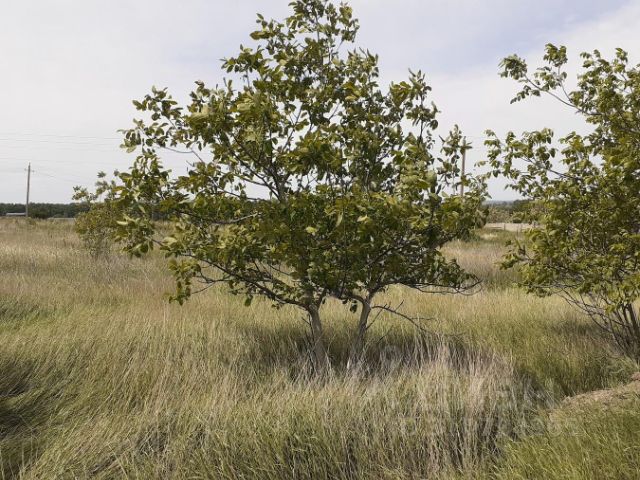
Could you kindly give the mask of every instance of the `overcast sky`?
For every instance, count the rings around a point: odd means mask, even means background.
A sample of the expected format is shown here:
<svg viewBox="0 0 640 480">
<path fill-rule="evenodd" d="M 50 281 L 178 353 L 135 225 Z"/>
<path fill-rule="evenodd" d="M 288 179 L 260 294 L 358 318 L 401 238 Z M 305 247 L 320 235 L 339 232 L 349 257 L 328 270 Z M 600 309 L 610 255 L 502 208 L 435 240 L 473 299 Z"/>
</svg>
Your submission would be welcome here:
<svg viewBox="0 0 640 480">
<path fill-rule="evenodd" d="M 118 129 L 128 128 L 136 114 L 130 100 L 142 97 L 152 85 L 169 88 L 176 97 L 184 100 L 198 78 L 212 85 L 221 81 L 220 59 L 234 54 L 254 28 L 255 12 L 280 19 L 288 13 L 288 0 L 184 0 L 177 2 L 162 0 L 81 0 L 25 0 L 1 3 L 0 12 L 0 202 L 24 202 L 27 162 L 34 168 L 31 199 L 35 202 L 69 202 L 73 185 L 91 185 L 98 170 L 125 169 L 133 158 L 119 150 Z M 515 52 L 537 65 L 545 43 L 566 44 L 573 59 L 581 51 L 599 48 L 608 55 L 618 46 L 629 51 L 631 60 L 637 63 L 640 50 L 640 0 L 351 0 L 351 4 L 362 25 L 357 44 L 379 54 L 383 81 L 405 79 L 408 68 L 425 71 L 433 87 L 433 99 L 443 112 L 441 122 L 445 127 L 457 122 L 477 147 L 469 154 L 472 162 L 482 159 L 482 133 L 487 128 L 517 131 L 550 126 L 561 132 L 583 128 L 577 116 L 545 99 L 508 105 L 517 87 L 512 81 L 499 78 L 497 66 L 501 58 Z M 498 181 L 490 185 L 493 199 L 507 199 L 515 197 Z M 184 171 L 184 159 L 176 155 L 165 159 L 176 171 Z"/>
</svg>

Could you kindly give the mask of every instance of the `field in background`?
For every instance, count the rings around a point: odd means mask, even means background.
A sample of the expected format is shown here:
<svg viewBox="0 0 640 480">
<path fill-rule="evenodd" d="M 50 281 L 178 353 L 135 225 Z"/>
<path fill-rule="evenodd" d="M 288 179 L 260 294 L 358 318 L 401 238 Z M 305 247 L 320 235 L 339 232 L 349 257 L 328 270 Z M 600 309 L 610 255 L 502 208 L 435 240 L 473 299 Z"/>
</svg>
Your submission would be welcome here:
<svg viewBox="0 0 640 480">
<path fill-rule="evenodd" d="M 0 219 L 0 478 L 273 478 L 374 478 L 378 479 L 449 478 L 636 478 L 640 462 L 640 402 L 630 400 L 616 407 L 573 409 L 560 405 L 564 397 L 626 383 L 636 366 L 616 355 L 595 329 L 576 312 L 556 298 L 534 298 L 513 287 L 517 274 L 496 268 L 508 231 L 481 231 L 475 241 L 448 245 L 447 252 L 485 280 L 484 289 L 472 296 L 431 296 L 394 288 L 386 300 L 423 319 L 428 336 L 402 320 L 382 315 L 371 330 L 367 373 L 351 377 L 338 370 L 321 383 L 308 376 L 305 348 L 308 334 L 297 310 L 274 310 L 265 302 L 254 302 L 250 308 L 220 288 L 196 296 L 183 307 L 167 303 L 165 296 L 173 287 L 159 254 L 142 261 L 116 255 L 99 261 L 89 258 L 67 223 Z M 341 303 L 330 303 L 325 312 L 331 356 L 346 357 L 347 337 L 356 320 Z"/>
<path fill-rule="evenodd" d="M 531 224 L 525 223 L 517 223 L 503 222 L 501 223 L 488 223 L 484 226 L 486 230 L 499 230 L 518 233 L 522 233 L 531 228 Z"/>
</svg>

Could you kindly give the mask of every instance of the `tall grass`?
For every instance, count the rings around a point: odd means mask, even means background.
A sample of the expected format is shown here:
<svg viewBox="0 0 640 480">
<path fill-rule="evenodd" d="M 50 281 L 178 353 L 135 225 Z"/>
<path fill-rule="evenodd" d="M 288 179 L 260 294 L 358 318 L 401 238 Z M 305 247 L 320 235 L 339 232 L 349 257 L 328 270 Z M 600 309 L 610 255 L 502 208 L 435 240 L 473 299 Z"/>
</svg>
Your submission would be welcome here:
<svg viewBox="0 0 640 480">
<path fill-rule="evenodd" d="M 197 296 L 182 308 L 167 303 L 164 294 L 173 288 L 159 256 L 142 261 L 114 255 L 105 260 L 95 260 L 82 250 L 69 225 L 46 222 L 29 223 L 15 220 L 0 222 L 0 475 L 4 478 L 310 478 L 473 478 L 492 473 L 506 446 L 541 427 L 541 412 L 566 395 L 621 383 L 635 366 L 613 354 L 599 335 L 572 310 L 558 300 L 532 298 L 513 288 L 493 264 L 502 249 L 497 242 L 485 241 L 451 246 L 448 252 L 478 274 L 494 276 L 485 289 L 473 297 L 428 296 L 397 289 L 388 292 L 386 300 L 424 318 L 430 336 L 395 318 L 382 315 L 372 329 L 367 352 L 368 369 L 352 376 L 338 370 L 320 381 L 308 375 L 306 327 L 295 310 L 275 310 L 263 301 L 244 308 L 242 299 L 214 289 Z M 330 352 L 334 359 L 346 355 L 348 334 L 355 320 L 341 304 L 334 302 L 325 309 Z"/>
<path fill-rule="evenodd" d="M 578 412 L 566 407 L 557 412 L 547 426 L 535 435 L 531 435 L 517 442 L 510 443 L 505 449 L 505 454 L 494 472 L 494 477 L 501 480 L 579 480 L 586 479 L 635 480 L 640 477 L 640 393 L 636 392 L 636 398 L 623 400 L 613 408 L 604 408 L 596 403 L 583 411 Z"/>
</svg>

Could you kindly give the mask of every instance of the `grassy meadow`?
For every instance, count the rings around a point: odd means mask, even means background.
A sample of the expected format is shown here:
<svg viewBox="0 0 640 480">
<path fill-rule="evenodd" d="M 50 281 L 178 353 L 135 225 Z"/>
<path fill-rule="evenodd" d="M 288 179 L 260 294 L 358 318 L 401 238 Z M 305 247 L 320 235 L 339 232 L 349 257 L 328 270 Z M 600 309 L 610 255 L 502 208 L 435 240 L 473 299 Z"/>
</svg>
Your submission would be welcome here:
<svg viewBox="0 0 640 480">
<path fill-rule="evenodd" d="M 588 321 L 558 298 L 535 298 L 512 286 L 517 274 L 497 269 L 507 232 L 480 231 L 476 240 L 449 245 L 446 251 L 485 281 L 482 290 L 471 296 L 425 295 L 397 288 L 386 294 L 392 306 L 404 301 L 403 311 L 423 318 L 427 334 L 401 319 L 382 314 L 370 331 L 366 371 L 351 375 L 336 369 L 322 381 L 309 376 L 306 326 L 296 309 L 276 310 L 262 300 L 244 308 L 242 298 L 229 295 L 222 288 L 201 293 L 181 307 L 165 300 L 173 286 L 160 255 L 140 260 L 113 253 L 105 259 L 92 259 L 74 234 L 71 223 L 0 218 L 0 478 L 33 479 L 66 478 L 253 479 L 485 479 L 631 479 L 640 477 L 640 401 L 630 398 L 601 409 L 597 404 L 576 410 L 562 401 L 565 397 L 626 384 L 638 366 L 618 355 Z M 329 303 L 324 311 L 329 347 L 333 359 L 346 357 L 348 336 L 357 319 L 343 304 Z"/>
</svg>

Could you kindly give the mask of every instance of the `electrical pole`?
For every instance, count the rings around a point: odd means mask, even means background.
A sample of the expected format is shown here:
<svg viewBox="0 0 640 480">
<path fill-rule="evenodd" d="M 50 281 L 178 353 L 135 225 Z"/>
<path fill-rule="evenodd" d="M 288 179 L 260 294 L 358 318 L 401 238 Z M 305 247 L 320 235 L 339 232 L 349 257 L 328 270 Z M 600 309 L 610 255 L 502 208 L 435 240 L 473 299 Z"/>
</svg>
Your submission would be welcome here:
<svg viewBox="0 0 640 480">
<path fill-rule="evenodd" d="M 27 173 L 27 185 L 26 196 L 25 213 L 25 217 L 28 218 L 29 216 L 29 207 L 30 187 L 31 168 L 31 164 L 29 162 L 28 166 Z"/>
</svg>

